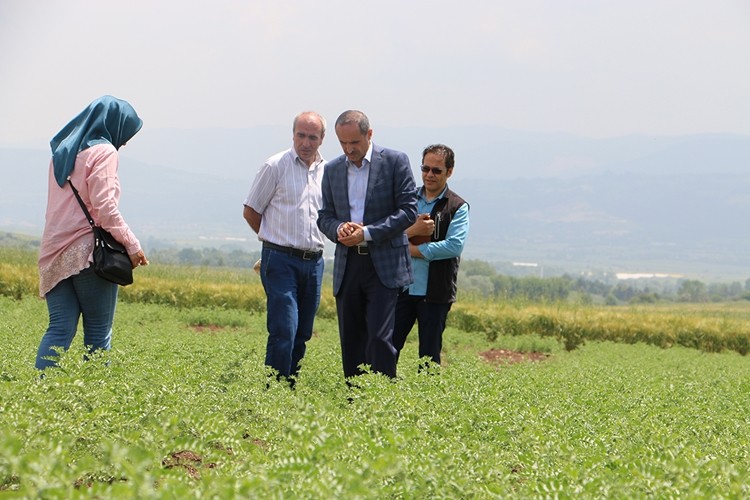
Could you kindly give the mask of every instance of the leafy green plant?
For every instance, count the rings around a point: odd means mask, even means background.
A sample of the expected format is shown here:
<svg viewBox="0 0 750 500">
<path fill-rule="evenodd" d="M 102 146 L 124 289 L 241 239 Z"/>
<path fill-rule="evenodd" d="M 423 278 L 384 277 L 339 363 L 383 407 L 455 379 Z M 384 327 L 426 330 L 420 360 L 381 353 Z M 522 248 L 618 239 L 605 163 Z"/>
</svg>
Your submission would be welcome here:
<svg viewBox="0 0 750 500">
<path fill-rule="evenodd" d="M 676 345 L 668 350 L 638 342 L 630 344 L 590 340 L 569 352 L 554 335 L 561 326 L 591 324 L 600 331 L 640 313 L 644 333 L 668 320 L 678 328 L 673 309 L 619 309 L 620 318 L 595 314 L 586 308 L 552 310 L 504 307 L 520 323 L 550 334 L 520 334 L 511 327 L 493 339 L 450 326 L 445 333 L 443 367 L 420 371 L 415 334 L 410 336 L 401 357 L 397 381 L 373 374 L 360 376 L 349 389 L 342 379 L 336 321 L 319 317 L 295 391 L 269 378 L 263 364 L 266 335 L 264 314 L 228 308 L 190 307 L 124 302 L 117 308 L 112 351 L 87 357 L 79 336 L 71 349 L 60 356 L 60 368 L 47 371 L 42 379 L 33 367 L 35 351 L 46 324 L 45 303 L 33 297 L 0 297 L 0 335 L 9 340 L 0 355 L 0 496 L 38 498 L 268 497 L 272 498 L 495 497 L 509 498 L 572 497 L 744 497 L 750 494 L 750 461 L 746 449 L 746 410 L 750 403 L 750 367 L 738 353 L 709 353 Z M 711 328 L 715 321 L 729 328 L 747 312 L 711 309 L 684 311 L 685 324 Z M 491 349 L 539 350 L 548 353 L 546 361 L 493 364 L 478 354 Z"/>
</svg>

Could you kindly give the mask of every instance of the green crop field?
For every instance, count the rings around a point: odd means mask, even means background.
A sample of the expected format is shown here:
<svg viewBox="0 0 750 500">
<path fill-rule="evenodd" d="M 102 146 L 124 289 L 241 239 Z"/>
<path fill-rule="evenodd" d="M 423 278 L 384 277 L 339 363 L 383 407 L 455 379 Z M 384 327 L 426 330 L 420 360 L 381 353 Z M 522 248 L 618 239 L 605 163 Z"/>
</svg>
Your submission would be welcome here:
<svg viewBox="0 0 750 500">
<path fill-rule="evenodd" d="M 33 261 L 4 257 L 0 270 L 0 498 L 715 498 L 741 498 L 750 496 L 750 361 L 740 352 L 749 335 L 750 303 L 609 307 L 566 304 L 502 304 L 468 300 L 456 305 L 445 339 L 443 368 L 419 373 L 415 338 L 410 338 L 395 382 L 373 373 L 359 378 L 355 389 L 343 383 L 333 301 L 327 290 L 295 391 L 271 382 L 263 365 L 266 333 L 262 289 L 252 272 L 149 267 L 138 271 L 135 285 L 122 289 L 111 351 L 85 360 L 80 334 L 57 368 L 40 378 L 32 364 L 47 321 L 45 302 L 35 297 Z M 499 350 L 540 355 L 497 358 Z"/>
</svg>

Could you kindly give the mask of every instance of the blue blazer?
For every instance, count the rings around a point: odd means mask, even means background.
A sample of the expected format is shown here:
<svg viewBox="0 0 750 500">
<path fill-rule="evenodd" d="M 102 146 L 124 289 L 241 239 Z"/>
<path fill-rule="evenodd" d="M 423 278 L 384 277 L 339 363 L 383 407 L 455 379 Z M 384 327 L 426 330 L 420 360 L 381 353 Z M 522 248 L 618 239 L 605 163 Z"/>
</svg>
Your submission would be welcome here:
<svg viewBox="0 0 750 500">
<path fill-rule="evenodd" d="M 386 288 L 398 288 L 408 285 L 414 280 L 405 230 L 415 222 L 417 214 L 416 185 L 412 174 L 408 156 L 404 153 L 373 145 L 373 149 L 362 221 L 367 227 L 372 240 L 368 242 L 369 252 L 379 279 Z M 338 242 L 337 231 L 340 224 L 351 221 L 348 191 L 346 156 L 342 155 L 326 164 L 322 184 L 322 207 L 318 212 L 317 226 L 336 246 L 333 279 L 333 294 L 338 294 L 346 266 L 348 247 Z"/>
</svg>

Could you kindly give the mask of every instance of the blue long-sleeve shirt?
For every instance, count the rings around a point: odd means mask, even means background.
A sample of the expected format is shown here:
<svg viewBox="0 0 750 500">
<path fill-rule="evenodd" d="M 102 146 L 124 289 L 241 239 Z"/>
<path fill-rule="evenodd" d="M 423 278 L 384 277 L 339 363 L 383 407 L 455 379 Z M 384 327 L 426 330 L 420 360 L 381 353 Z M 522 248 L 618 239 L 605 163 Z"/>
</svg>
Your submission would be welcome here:
<svg viewBox="0 0 750 500">
<path fill-rule="evenodd" d="M 469 208 L 468 203 L 464 203 L 455 213 L 449 226 L 444 240 L 433 242 L 429 242 L 419 245 L 418 247 L 424 258 L 418 258 L 412 257 L 412 264 L 414 275 L 414 281 L 409 288 L 410 295 L 421 296 L 426 295 L 430 261 L 448 259 L 460 256 L 463 250 L 469 230 Z M 424 187 L 419 188 L 417 203 L 418 213 L 431 213 L 434 206 L 445 194 L 445 190 L 436 198 L 428 202 L 424 194 Z"/>
</svg>

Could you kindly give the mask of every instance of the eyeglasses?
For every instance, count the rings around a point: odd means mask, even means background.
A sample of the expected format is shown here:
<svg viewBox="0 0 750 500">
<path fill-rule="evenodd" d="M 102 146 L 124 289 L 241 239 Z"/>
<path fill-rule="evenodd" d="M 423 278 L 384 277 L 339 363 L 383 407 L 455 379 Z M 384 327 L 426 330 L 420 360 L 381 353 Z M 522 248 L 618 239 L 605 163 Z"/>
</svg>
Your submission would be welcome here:
<svg viewBox="0 0 750 500">
<path fill-rule="evenodd" d="M 435 175 L 442 175 L 445 170 L 435 167 L 430 167 L 425 165 L 421 165 L 421 170 L 423 173 L 427 173 L 431 172 Z"/>
</svg>

